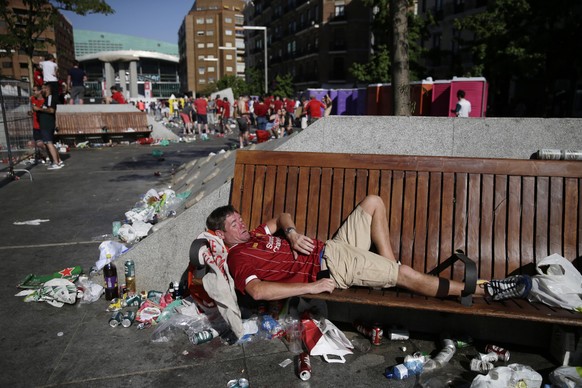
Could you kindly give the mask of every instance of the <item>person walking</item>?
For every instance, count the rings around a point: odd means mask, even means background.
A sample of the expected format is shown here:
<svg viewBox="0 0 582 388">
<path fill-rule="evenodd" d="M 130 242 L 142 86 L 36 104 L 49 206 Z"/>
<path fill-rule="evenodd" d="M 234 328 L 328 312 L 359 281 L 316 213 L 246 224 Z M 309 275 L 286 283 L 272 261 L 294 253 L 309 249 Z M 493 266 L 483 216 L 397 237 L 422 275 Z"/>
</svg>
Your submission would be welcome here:
<svg viewBox="0 0 582 388">
<path fill-rule="evenodd" d="M 465 98 L 465 94 L 466 95 L 464 90 L 458 90 L 457 95 L 458 101 L 454 110 L 451 110 L 452 113 L 456 114 L 457 117 L 469 117 L 469 116 L 471 112 L 471 103 Z"/>
</svg>

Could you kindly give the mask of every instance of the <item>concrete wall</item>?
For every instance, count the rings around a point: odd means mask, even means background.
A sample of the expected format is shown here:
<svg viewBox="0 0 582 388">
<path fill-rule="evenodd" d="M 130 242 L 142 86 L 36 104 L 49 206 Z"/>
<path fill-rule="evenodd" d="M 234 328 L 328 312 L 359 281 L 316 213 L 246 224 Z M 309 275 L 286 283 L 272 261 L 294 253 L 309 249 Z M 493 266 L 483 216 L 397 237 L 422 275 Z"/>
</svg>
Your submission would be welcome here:
<svg viewBox="0 0 582 388">
<path fill-rule="evenodd" d="M 317 122 L 299 135 L 285 144 L 278 150 L 316 152 L 422 155 L 480 157 L 527 159 L 536 151 L 543 148 L 570 149 L 582 149 L 582 119 L 501 118 L 469 119 L 438 117 L 353 116 L 332 116 Z"/>
<path fill-rule="evenodd" d="M 307 129 L 286 139 L 261 144 L 258 148 L 294 151 L 384 154 L 394 154 L 514 158 L 527 159 L 540 148 L 582 149 L 582 119 L 472 119 L 417 117 L 384 117 L 378 116 L 332 117 L 319 120 Z M 137 286 L 139 290 L 165 290 L 170 281 L 178 280 L 188 263 L 188 253 L 191 242 L 204 228 L 206 217 L 214 208 L 228 203 L 230 194 L 230 183 L 204 181 L 205 177 L 202 173 L 192 185 L 206 185 L 205 195 L 202 199 L 126 253 L 124 259 L 132 258 L 136 263 Z M 232 160 L 225 160 L 223 169 L 232 168 Z M 232 152 L 228 158 L 234 158 L 237 152 Z M 229 171 L 222 171 L 221 175 L 228 175 Z"/>
</svg>

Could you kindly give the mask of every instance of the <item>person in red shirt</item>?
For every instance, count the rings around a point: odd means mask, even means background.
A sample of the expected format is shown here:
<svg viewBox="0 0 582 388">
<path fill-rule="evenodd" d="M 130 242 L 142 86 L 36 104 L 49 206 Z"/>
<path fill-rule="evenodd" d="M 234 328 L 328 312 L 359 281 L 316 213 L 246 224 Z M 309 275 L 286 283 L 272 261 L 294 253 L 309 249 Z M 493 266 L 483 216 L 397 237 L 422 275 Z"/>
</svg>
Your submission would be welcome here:
<svg viewBox="0 0 582 388">
<path fill-rule="evenodd" d="M 207 110 L 208 102 L 205 96 L 201 95 L 194 101 L 194 105 L 196 112 L 198 131 L 200 135 L 202 140 L 208 140 L 208 127 Z M 202 125 L 204 125 L 204 132 L 201 131 Z"/>
<path fill-rule="evenodd" d="M 228 122 L 231 116 L 231 105 L 227 97 L 224 97 L 221 106 L 222 104 L 222 121 L 223 133 L 227 133 L 231 134 L 234 132 L 230 129 L 229 125 L 229 122 Z"/>
<path fill-rule="evenodd" d="M 35 142 L 35 163 L 44 162 L 46 158 L 46 147 L 42 139 L 40 128 L 40 124 L 38 118 L 37 112 L 34 108 L 40 109 L 44 104 L 44 98 L 42 94 L 42 88 L 36 85 L 36 82 L 32 90 L 32 96 L 30 97 L 30 101 L 33 107 L 32 113 L 33 125 L 33 138 Z"/>
<path fill-rule="evenodd" d="M 41 89 L 44 82 L 42 68 L 37 63 L 34 68 L 34 75 L 33 73 L 34 85 L 35 85 L 39 87 L 39 94 Z"/>
<path fill-rule="evenodd" d="M 307 113 L 309 122 L 310 125 L 322 117 L 322 109 L 325 111 L 326 105 L 320 101 L 316 99 L 314 95 L 310 95 L 310 101 L 306 104 L 305 109 Z"/>
<path fill-rule="evenodd" d="M 110 88 L 112 96 L 106 98 L 106 103 L 109 104 L 125 104 L 127 103 L 122 93 L 117 86 L 113 86 Z"/>
<path fill-rule="evenodd" d="M 268 121 L 268 109 L 269 111 L 268 105 L 265 104 L 264 99 L 260 96 L 259 101 L 259 102 L 254 104 L 253 107 L 257 122 L 257 128 L 260 130 L 266 130 L 266 126 Z"/>
<path fill-rule="evenodd" d="M 279 112 L 281 109 L 283 105 L 283 102 L 278 95 L 277 97 L 276 95 L 275 99 L 272 104 L 274 109 L 272 110 L 275 112 Z"/>
<path fill-rule="evenodd" d="M 298 232 L 290 214 L 285 212 L 249 232 L 241 216 L 232 205 L 223 206 L 215 209 L 206 220 L 207 229 L 223 240 L 228 249 L 228 266 L 237 290 L 257 300 L 277 300 L 305 294 L 331 293 L 336 288 L 344 289 L 354 286 L 387 288 L 397 286 L 405 288 L 421 295 L 444 298 L 461 296 L 465 286 L 463 282 L 420 273 L 408 265 L 399 265 L 391 246 L 385 205 L 379 196 L 369 194 L 351 213 L 331 240 L 325 242 L 310 238 Z M 531 278 L 526 275 L 516 275 L 501 281 L 492 280 L 475 290 L 475 295 L 489 296 L 496 300 L 518 297 L 525 298 L 531 288 Z M 370 251 L 372 244 L 376 247 L 378 254 Z M 511 294 L 503 291 L 508 287 L 513 287 Z"/>
</svg>

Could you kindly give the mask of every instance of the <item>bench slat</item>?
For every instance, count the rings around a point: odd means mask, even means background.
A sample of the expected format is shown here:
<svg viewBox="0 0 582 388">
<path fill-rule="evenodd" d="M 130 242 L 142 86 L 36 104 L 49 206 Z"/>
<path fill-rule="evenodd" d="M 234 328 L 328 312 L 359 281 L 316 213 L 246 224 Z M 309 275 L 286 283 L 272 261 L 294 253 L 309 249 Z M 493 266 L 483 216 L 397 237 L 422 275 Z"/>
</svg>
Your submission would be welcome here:
<svg viewBox="0 0 582 388">
<path fill-rule="evenodd" d="M 524 320 L 543 323 L 556 323 L 571 326 L 582 327 L 582 321 L 579 314 L 568 310 L 558 309 L 538 303 L 531 303 L 525 300 L 510 300 L 499 302 L 492 302 L 482 298 L 474 298 L 472 306 L 468 307 L 462 305 L 454 299 L 442 299 L 427 297 L 411 293 L 405 290 L 388 289 L 384 290 L 373 290 L 365 288 L 355 287 L 345 290 L 336 290 L 330 294 L 304 295 L 309 298 L 334 302 L 361 304 L 386 307 L 433 311 L 437 310 L 442 313 L 449 313 L 512 319 L 519 318 Z"/>
</svg>

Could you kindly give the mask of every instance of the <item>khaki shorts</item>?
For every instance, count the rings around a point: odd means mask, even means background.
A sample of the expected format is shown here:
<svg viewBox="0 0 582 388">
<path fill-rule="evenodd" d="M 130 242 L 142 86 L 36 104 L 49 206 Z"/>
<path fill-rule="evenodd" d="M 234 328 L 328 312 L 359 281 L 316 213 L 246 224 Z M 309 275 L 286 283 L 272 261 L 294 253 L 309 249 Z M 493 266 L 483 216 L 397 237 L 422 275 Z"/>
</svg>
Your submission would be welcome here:
<svg viewBox="0 0 582 388">
<path fill-rule="evenodd" d="M 327 267 L 336 283 L 337 288 L 348 288 L 352 286 L 380 287 L 386 288 L 395 286 L 398 274 L 398 264 L 394 261 L 369 251 L 371 247 L 371 216 L 358 206 L 342 225 L 333 239 L 326 242 L 324 256 L 325 260 L 323 265 L 327 264 Z"/>
</svg>

